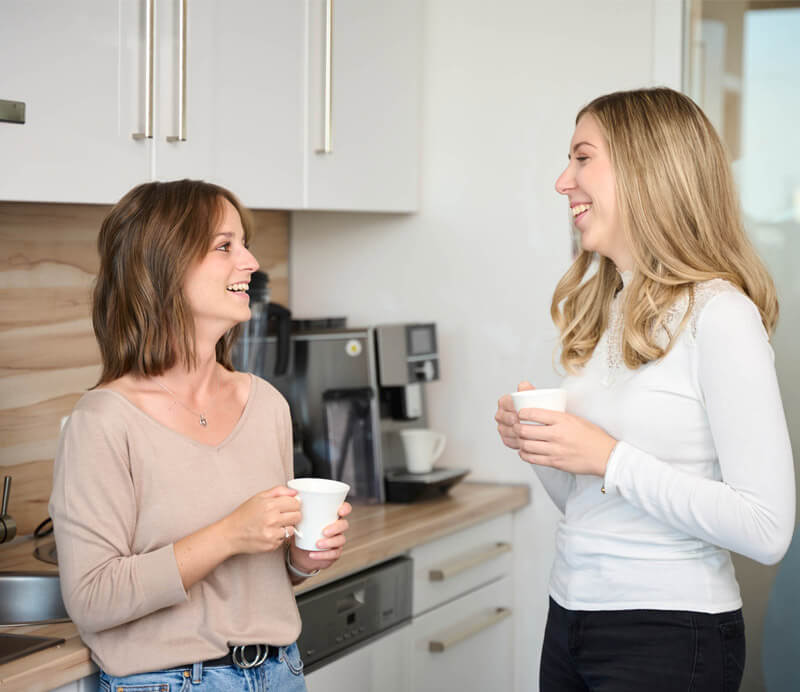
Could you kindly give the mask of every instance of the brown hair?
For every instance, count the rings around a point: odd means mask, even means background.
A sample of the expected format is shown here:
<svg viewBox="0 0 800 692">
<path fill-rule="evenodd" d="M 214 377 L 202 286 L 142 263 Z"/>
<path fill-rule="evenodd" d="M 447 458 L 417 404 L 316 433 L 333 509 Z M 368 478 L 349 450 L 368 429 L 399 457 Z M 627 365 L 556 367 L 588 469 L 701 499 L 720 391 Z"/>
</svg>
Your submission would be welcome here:
<svg viewBox="0 0 800 692">
<path fill-rule="evenodd" d="M 102 357 L 102 374 L 97 384 L 104 384 L 130 372 L 145 376 L 159 375 L 180 361 L 190 368 L 195 364 L 193 317 L 183 292 L 184 278 L 188 270 L 207 252 L 220 217 L 223 199 L 229 201 L 240 214 L 246 242 L 253 231 L 250 216 L 233 194 L 224 188 L 204 181 L 180 180 L 169 182 L 153 182 L 140 185 L 128 192 L 111 210 L 102 223 L 98 239 L 100 268 L 93 291 L 93 327 Z M 231 350 L 240 328 L 237 324 L 222 336 L 216 345 L 216 360 L 231 371 Z"/>
<path fill-rule="evenodd" d="M 623 233 L 633 256 L 634 272 L 623 309 L 622 352 L 625 364 L 632 369 L 666 355 L 687 320 L 693 306 L 694 284 L 719 277 L 733 283 L 757 305 L 767 332 L 772 333 L 779 312 L 774 283 L 750 242 L 743 227 L 738 198 L 724 145 L 702 110 L 688 97 L 667 87 L 610 93 L 593 100 L 578 113 L 576 123 L 587 114 L 594 117 L 606 138 L 616 179 L 616 199 Z M 583 250 L 556 286 L 550 313 L 561 333 L 561 363 L 568 372 L 575 372 L 589 360 L 608 323 L 611 301 L 623 284 L 612 260 Z M 665 326 L 669 309 L 683 293 L 689 296 L 689 309 L 665 349 L 656 342 L 657 327 Z"/>
</svg>

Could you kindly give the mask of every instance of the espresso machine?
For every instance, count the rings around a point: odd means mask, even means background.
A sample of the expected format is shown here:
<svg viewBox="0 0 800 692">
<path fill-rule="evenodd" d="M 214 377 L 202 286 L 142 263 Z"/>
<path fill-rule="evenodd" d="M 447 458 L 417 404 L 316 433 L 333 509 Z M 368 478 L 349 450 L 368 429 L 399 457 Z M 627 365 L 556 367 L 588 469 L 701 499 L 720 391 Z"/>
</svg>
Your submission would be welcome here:
<svg viewBox="0 0 800 692">
<path fill-rule="evenodd" d="M 348 500 L 363 503 L 381 503 L 389 500 L 410 501 L 436 481 L 439 492 L 466 475 L 445 472 L 446 478 L 413 478 L 405 480 L 405 458 L 398 432 L 409 427 L 427 428 L 425 385 L 439 379 L 439 359 L 435 323 L 384 324 L 360 328 L 347 328 L 343 318 L 320 320 L 293 320 L 287 367 L 283 371 L 274 367 L 278 351 L 275 347 L 275 336 L 269 335 L 262 340 L 265 354 L 259 371 L 252 370 L 276 387 L 289 402 L 295 433 L 295 474 L 342 480 L 352 486 Z M 246 364 L 234 362 L 238 369 L 247 370 Z M 298 464 L 298 452 L 303 464 Z"/>
</svg>

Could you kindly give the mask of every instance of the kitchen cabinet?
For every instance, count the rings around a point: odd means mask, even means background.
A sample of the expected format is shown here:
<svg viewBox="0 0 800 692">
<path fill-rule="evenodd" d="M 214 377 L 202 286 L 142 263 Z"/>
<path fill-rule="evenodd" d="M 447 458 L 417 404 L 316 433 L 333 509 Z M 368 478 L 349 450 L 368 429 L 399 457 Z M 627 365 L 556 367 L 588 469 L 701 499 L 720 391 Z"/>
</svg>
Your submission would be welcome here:
<svg viewBox="0 0 800 692">
<path fill-rule="evenodd" d="M 416 547 L 409 552 L 413 562 L 413 581 L 412 622 L 306 675 L 309 692 L 348 692 L 352 690 L 402 692 L 457 690 L 480 692 L 491 689 L 508 690 L 513 688 L 514 660 L 512 611 L 513 604 L 511 531 L 513 518 L 507 514 Z"/>
<path fill-rule="evenodd" d="M 467 692 L 491 689 L 508 690 L 513 688 L 513 629 L 512 544 L 512 516 L 508 514 L 415 548 L 411 552 L 414 565 L 413 619 L 411 629 L 412 690 L 437 692 L 444 689 L 458 689 Z"/>
<path fill-rule="evenodd" d="M 25 124 L 0 123 L 0 149 L 4 152 L 5 174 L 0 177 L 0 200 L 113 203 L 133 185 L 151 179 L 201 178 L 231 187 L 250 207 L 296 208 L 302 205 L 303 106 L 300 88 L 305 61 L 302 38 L 306 20 L 303 3 L 205 0 L 89 0 L 62 2 L 52 0 L 34 3 L 3 3 L 0 7 L 0 57 L 5 65 L 16 65 L 0 76 L 0 98 L 26 102 Z"/>
<path fill-rule="evenodd" d="M 151 179 L 202 178 L 229 187 L 251 208 L 411 211 L 417 206 L 421 0 L 284 0 L 265 3 L 258 0 L 66 0 L 41 0 L 35 3 L 0 3 L 0 58 L 7 67 L 0 75 L 0 99 L 25 102 L 25 124 L 0 122 L 0 148 L 4 156 L 4 173 L 0 178 L 0 200 L 112 203 L 134 185 Z"/>
<path fill-rule="evenodd" d="M 129 116 L 140 75 L 136 35 L 138 17 L 128 15 L 119 4 L 108 0 L 84 0 L 80 3 L 55 0 L 32 2 L 2 2 L 0 11 L 0 99 L 25 103 L 25 124 L 0 122 L 0 147 L 3 169 L 0 179 L 0 200 L 71 202 L 110 202 L 148 175 L 148 149 L 130 138 L 134 125 Z M 130 35 L 123 36 L 121 23 Z"/>
<path fill-rule="evenodd" d="M 383 692 L 410 692 L 411 688 L 410 653 L 410 625 L 404 625 L 390 633 L 306 675 L 306 684 L 309 692 L 352 692 L 356 690 L 367 692 L 372 690 Z"/>
<path fill-rule="evenodd" d="M 510 577 L 505 577 L 458 598 L 414 619 L 411 629 L 411 654 L 413 678 L 410 689 L 419 692 L 439 692 L 443 690 L 459 690 L 463 692 L 483 692 L 487 690 L 513 690 L 514 660 L 512 610 L 512 586 Z"/>
<path fill-rule="evenodd" d="M 309 0 L 309 48 L 307 172 L 307 208 L 412 212 L 418 205 L 418 189 L 421 52 L 421 0 Z M 326 59 L 326 47 L 330 48 L 330 65 Z M 325 11 L 330 6 L 333 12 L 330 18 Z M 326 109 L 331 117 L 326 122 Z"/>
<path fill-rule="evenodd" d="M 248 207 L 297 209 L 302 205 L 303 149 L 302 135 L 303 107 L 301 85 L 305 65 L 303 35 L 305 20 L 303 3 L 289 0 L 266 2 L 262 0 L 160 0 L 156 1 L 158 46 L 156 116 L 153 135 L 154 179 L 201 178 L 230 188 Z M 183 59 L 181 15 L 186 7 L 185 110 L 182 114 L 179 99 L 182 89 L 180 69 Z M 182 119 L 185 123 L 185 141 L 177 139 Z"/>
</svg>

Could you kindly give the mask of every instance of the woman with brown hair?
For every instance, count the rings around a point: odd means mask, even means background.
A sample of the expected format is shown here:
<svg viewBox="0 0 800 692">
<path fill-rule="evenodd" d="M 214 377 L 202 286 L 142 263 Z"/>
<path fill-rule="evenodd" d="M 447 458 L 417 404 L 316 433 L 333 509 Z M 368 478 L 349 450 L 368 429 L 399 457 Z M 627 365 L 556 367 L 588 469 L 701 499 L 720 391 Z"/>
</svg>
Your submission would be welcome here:
<svg viewBox="0 0 800 692">
<path fill-rule="evenodd" d="M 295 491 L 285 486 L 293 474 L 291 428 L 287 402 L 267 381 L 232 370 L 231 349 L 241 323 L 249 319 L 248 282 L 259 264 L 247 248 L 250 219 L 236 198 L 226 189 L 197 180 L 142 184 L 125 195 L 103 221 L 98 242 L 101 263 L 93 298 L 93 324 L 103 362 L 99 383 L 77 403 L 59 441 L 50 509 L 54 522 L 62 590 L 67 609 L 100 669 L 100 690 L 157 689 L 234 690 L 306 690 L 296 641 L 301 625 L 291 586 L 333 563 L 341 554 L 350 506 L 344 503 L 316 553 L 297 549 L 292 538 L 302 512 Z"/>
<path fill-rule="evenodd" d="M 742 602 L 729 551 L 769 564 L 780 561 L 791 540 L 796 513 L 792 453 L 769 342 L 779 311 L 773 283 L 744 233 L 731 172 L 721 141 L 702 111 L 686 96 L 665 88 L 612 93 L 594 100 L 578 113 L 567 167 L 556 182 L 556 190 L 567 197 L 583 250 L 554 290 L 551 312 L 561 336 L 561 363 L 566 370 L 567 412 L 524 409 L 517 415 L 509 395 L 500 398 L 496 418 L 501 439 L 535 469 L 547 492 L 564 515 L 558 526 L 540 671 L 541 692 L 739 689 L 745 654 Z"/>
</svg>

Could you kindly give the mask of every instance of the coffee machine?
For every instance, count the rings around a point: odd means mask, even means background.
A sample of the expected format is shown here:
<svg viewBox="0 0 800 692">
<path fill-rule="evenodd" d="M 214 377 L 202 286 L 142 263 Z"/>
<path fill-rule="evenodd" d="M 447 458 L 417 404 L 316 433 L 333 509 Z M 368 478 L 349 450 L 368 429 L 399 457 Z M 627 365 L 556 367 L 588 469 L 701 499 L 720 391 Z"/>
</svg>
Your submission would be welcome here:
<svg viewBox="0 0 800 692">
<path fill-rule="evenodd" d="M 275 371 L 273 363 L 276 353 L 273 335 L 264 339 L 266 354 L 262 371 L 254 373 L 267 380 L 281 392 L 289 403 L 295 428 L 295 474 L 329 478 L 344 481 L 351 486 L 350 499 L 357 502 L 378 503 L 387 501 L 385 478 L 404 473 L 405 459 L 398 432 L 409 427 L 427 427 L 425 385 L 439 379 L 440 369 L 435 323 L 382 324 L 360 328 L 348 328 L 341 319 L 293 320 L 288 365 L 285 372 Z M 306 468 L 298 466 L 298 451 Z"/>
</svg>

